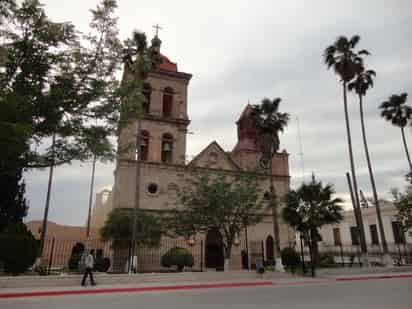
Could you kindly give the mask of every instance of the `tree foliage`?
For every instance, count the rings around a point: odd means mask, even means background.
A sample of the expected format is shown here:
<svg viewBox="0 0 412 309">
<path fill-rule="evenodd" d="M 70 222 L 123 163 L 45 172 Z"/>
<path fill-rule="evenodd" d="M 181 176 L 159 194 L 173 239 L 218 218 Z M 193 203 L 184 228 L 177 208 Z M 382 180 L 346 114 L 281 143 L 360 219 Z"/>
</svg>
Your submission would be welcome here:
<svg viewBox="0 0 412 309">
<path fill-rule="evenodd" d="M 8 168 L 8 170 L 6 173 L 3 165 L 0 169 L 0 233 L 7 225 L 12 224 L 22 223 L 23 219 L 27 214 L 28 207 L 27 202 L 24 196 L 25 192 L 25 184 L 22 178 L 22 170 L 18 168 L 12 171 Z"/>
<path fill-rule="evenodd" d="M 297 190 L 292 190 L 286 195 L 285 199 L 286 205 L 283 209 L 282 214 L 283 219 L 289 224 L 305 235 L 310 235 L 310 245 L 315 254 L 314 258 L 317 259 L 317 253 L 318 229 L 326 224 L 339 223 L 343 218 L 342 214 L 343 210 L 341 205 L 342 201 L 340 198 L 333 198 L 335 192 L 332 185 L 328 184 L 324 186 L 321 181 L 316 181 L 314 177 L 311 182 L 302 184 Z"/>
<path fill-rule="evenodd" d="M 403 128 L 410 124 L 412 119 L 412 107 L 407 104 L 407 98 L 408 94 L 406 93 L 399 94 L 401 95 L 394 94 L 390 96 L 388 100 L 384 101 L 380 106 L 381 111 L 381 115 L 385 120 L 390 121 L 394 125 Z"/>
<path fill-rule="evenodd" d="M 105 159 L 113 159 L 115 152 L 109 137 L 118 133 L 119 126 L 139 117 L 144 98 L 141 94 L 141 78 L 150 71 L 159 59 L 158 47 L 147 47 L 145 34 L 135 32 L 132 38 L 123 43 L 118 39 L 117 18 L 113 15 L 118 3 L 114 0 L 102 0 L 92 12 L 90 32 L 86 34 L 80 33 L 71 23 L 57 23 L 49 19 L 38 0 L 25 0 L 19 5 L 2 6 L 3 16 L 7 16 L 11 22 L 0 24 L 0 30 L 6 42 L 0 47 L 0 120 L 1 142 L 12 146 L 2 153 L 1 157 L 22 158 L 23 168 L 42 167 L 67 163 L 73 160 L 86 160 L 93 155 Z M 127 68 L 135 73 L 137 82 L 132 84 L 128 81 L 121 83 L 118 79 L 121 65 L 125 61 Z M 50 140 L 53 135 L 56 140 L 54 145 L 50 145 Z"/>
<path fill-rule="evenodd" d="M 324 61 L 328 68 L 328 69 L 332 68 L 336 74 L 340 76 L 342 82 L 349 83 L 363 68 L 363 61 L 362 56 L 369 55 L 368 51 L 364 49 L 357 52 L 354 50 L 360 40 L 360 35 L 354 35 L 349 39 L 344 36 L 339 36 L 334 43 L 326 48 L 324 52 Z"/>
<path fill-rule="evenodd" d="M 3 230 L 0 236 L 0 261 L 3 263 L 5 272 L 15 275 L 25 272 L 34 262 L 37 255 L 38 247 L 38 242 L 24 224 L 20 223 L 16 224 L 10 224 Z"/>
<path fill-rule="evenodd" d="M 409 166 L 409 173 L 405 176 L 412 184 L 412 177 L 409 176 L 412 174 L 412 163 L 409 152 L 405 134 L 405 127 L 412 125 L 412 107 L 407 104 L 407 93 L 403 93 L 399 95 L 394 94 L 390 96 L 388 100 L 383 102 L 380 106 L 381 111 L 381 115 L 385 120 L 389 121 L 394 125 L 400 128 L 405 151 L 407 159 Z"/>
<path fill-rule="evenodd" d="M 133 209 L 121 208 L 117 208 L 112 210 L 100 232 L 102 239 L 107 241 L 111 239 L 113 248 L 127 248 L 131 245 L 132 236 Z M 136 217 L 136 223 L 137 231 L 135 239 L 137 246 L 156 247 L 160 245 L 161 236 L 165 233 L 162 223 L 159 217 L 147 212 L 139 210 L 138 214 Z"/>
<path fill-rule="evenodd" d="M 409 187 L 406 192 L 402 193 L 397 190 L 392 190 L 393 200 L 394 204 L 398 210 L 397 219 L 402 223 L 402 227 L 405 232 L 409 231 L 409 233 L 412 237 L 412 189 Z"/>
<path fill-rule="evenodd" d="M 283 113 L 279 111 L 279 106 L 281 102 L 281 98 L 276 98 L 272 100 L 265 97 L 260 105 L 253 105 L 251 115 L 253 125 L 259 135 L 258 141 L 262 154 L 262 167 L 265 168 L 279 148 L 279 133 L 283 132 L 287 125 L 291 115 L 287 113 Z"/>
<path fill-rule="evenodd" d="M 261 191 L 258 185 L 257 179 L 251 176 L 236 175 L 214 174 L 201 170 L 197 170 L 184 179 L 184 186 L 178 191 L 178 202 L 182 207 L 174 210 L 169 226 L 177 235 L 188 237 L 198 232 L 207 232 L 210 230 L 218 230 L 222 235 L 223 245 L 226 259 L 230 258 L 232 246 L 235 239 L 246 224 L 252 226 L 261 222 L 265 214 L 266 204 L 262 197 Z"/>
</svg>

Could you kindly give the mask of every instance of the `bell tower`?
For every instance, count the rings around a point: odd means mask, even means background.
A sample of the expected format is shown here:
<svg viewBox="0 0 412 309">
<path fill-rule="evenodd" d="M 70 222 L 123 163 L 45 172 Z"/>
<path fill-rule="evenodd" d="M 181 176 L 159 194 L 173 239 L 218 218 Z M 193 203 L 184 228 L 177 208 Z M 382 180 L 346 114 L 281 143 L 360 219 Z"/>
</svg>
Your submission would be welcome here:
<svg viewBox="0 0 412 309">
<path fill-rule="evenodd" d="M 190 122 L 187 111 L 188 86 L 192 75 L 178 70 L 177 64 L 161 53 L 160 48 L 162 43 L 157 34 L 152 40 L 152 46 L 158 49 L 161 60 L 160 64 L 148 74 L 143 86 L 143 94 L 146 100 L 143 107 L 144 115 L 120 131 L 118 139 L 119 149 L 127 147 L 119 156 L 116 165 L 114 191 L 114 207 L 134 207 L 134 194 L 136 186 L 136 160 L 140 161 L 141 165 L 149 166 L 154 164 L 158 166 L 184 166 L 186 159 L 186 140 L 187 128 Z M 125 70 L 123 78 L 127 78 L 129 73 Z M 140 142 L 136 143 L 139 136 Z"/>
</svg>

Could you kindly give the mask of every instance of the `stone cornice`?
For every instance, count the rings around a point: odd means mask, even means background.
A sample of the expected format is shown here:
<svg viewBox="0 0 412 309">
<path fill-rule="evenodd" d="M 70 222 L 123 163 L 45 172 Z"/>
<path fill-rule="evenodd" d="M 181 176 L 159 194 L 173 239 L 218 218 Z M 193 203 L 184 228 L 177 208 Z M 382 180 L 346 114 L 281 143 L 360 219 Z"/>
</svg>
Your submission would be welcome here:
<svg viewBox="0 0 412 309">
<path fill-rule="evenodd" d="M 167 118 L 149 114 L 146 114 L 142 120 L 152 121 L 159 122 L 169 123 L 174 124 L 178 124 L 182 125 L 187 126 L 190 124 L 190 120 L 189 119 L 175 118 Z"/>
<path fill-rule="evenodd" d="M 196 170 L 200 170 L 218 173 L 233 175 L 240 174 L 253 176 L 261 178 L 265 178 L 271 176 L 264 173 L 255 172 L 251 171 L 239 170 L 238 171 L 222 169 L 216 169 L 205 167 L 189 167 L 188 165 L 176 164 L 166 164 L 158 162 L 141 161 L 140 164 L 150 166 L 181 171 Z M 129 165 L 135 165 L 138 161 L 130 159 L 120 159 L 118 163 L 125 163 Z M 273 174 L 274 178 L 281 179 L 286 179 L 288 180 L 292 177 L 289 175 L 285 175 Z"/>
</svg>

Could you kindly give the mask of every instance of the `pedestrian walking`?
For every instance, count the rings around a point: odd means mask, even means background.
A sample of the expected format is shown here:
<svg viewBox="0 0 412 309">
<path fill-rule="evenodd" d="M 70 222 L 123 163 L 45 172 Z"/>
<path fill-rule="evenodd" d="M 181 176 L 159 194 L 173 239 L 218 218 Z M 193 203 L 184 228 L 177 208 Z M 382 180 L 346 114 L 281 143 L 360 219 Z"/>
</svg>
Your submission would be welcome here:
<svg viewBox="0 0 412 309">
<path fill-rule="evenodd" d="M 96 284 L 94 280 L 93 273 L 92 273 L 94 266 L 94 258 L 93 253 L 94 255 L 94 250 L 91 250 L 89 253 L 84 256 L 84 263 L 85 269 L 83 277 L 81 284 L 83 286 L 85 286 L 85 284 L 88 274 L 90 277 L 90 281 L 92 286 L 95 286 Z"/>
</svg>

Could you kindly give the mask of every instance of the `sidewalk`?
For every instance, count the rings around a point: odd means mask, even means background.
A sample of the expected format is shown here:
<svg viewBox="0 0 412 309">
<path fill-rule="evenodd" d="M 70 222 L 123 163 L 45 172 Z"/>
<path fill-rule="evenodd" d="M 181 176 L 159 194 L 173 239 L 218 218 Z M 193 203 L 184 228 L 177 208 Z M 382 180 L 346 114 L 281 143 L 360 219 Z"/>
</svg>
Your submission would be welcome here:
<svg viewBox="0 0 412 309">
<path fill-rule="evenodd" d="M 171 280 L 170 274 L 145 274 L 123 275 L 113 275 L 118 279 L 127 275 L 130 280 L 130 283 L 114 283 L 108 284 L 102 281 L 98 281 L 98 286 L 80 287 L 78 283 L 70 286 L 60 286 L 52 285 L 40 287 L 0 288 L 0 299 L 5 298 L 52 296 L 91 294 L 114 293 L 127 293 L 180 290 L 230 288 L 253 286 L 286 286 L 316 284 L 325 284 L 342 281 L 387 279 L 398 278 L 412 278 L 412 271 L 408 272 L 375 272 L 369 272 L 369 273 L 332 276 L 333 275 L 321 276 L 315 278 L 294 276 L 284 273 L 268 272 L 262 276 L 253 272 L 203 273 L 184 273 L 174 274 L 178 280 Z M 158 281 L 140 280 L 136 279 L 149 278 L 153 279 L 154 276 Z M 99 276 L 100 280 L 105 277 Z M 80 280 L 80 275 L 76 279 Z"/>
</svg>

